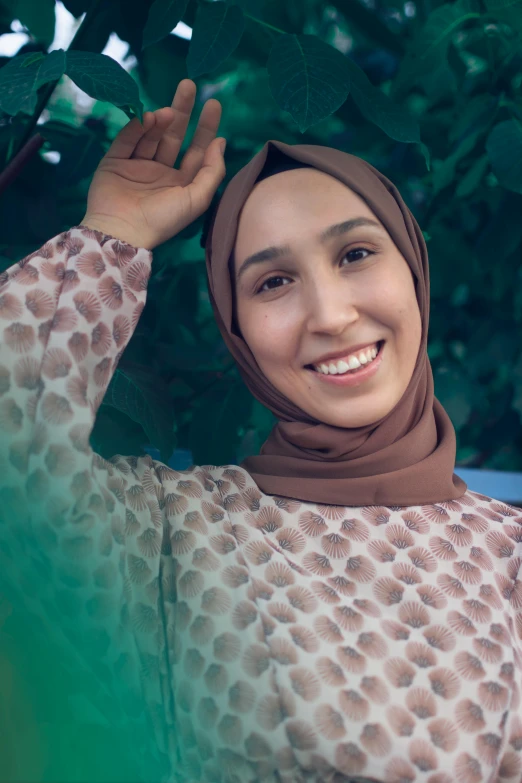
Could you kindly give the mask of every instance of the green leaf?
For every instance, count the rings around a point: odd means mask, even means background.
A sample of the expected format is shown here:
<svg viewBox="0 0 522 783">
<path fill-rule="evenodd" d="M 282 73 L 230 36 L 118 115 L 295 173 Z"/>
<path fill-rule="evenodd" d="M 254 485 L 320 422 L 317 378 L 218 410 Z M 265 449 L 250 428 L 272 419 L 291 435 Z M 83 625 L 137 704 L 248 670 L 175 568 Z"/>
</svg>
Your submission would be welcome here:
<svg viewBox="0 0 522 783">
<path fill-rule="evenodd" d="M 48 54 L 40 65 L 38 76 L 36 80 L 36 87 L 37 89 L 44 84 L 53 81 L 58 81 L 64 73 L 66 61 L 65 56 L 65 51 L 62 49 L 58 49 Z"/>
<path fill-rule="evenodd" d="M 511 119 L 499 123 L 492 129 L 486 141 L 486 150 L 492 165 L 493 171 L 501 185 L 507 189 L 522 194 L 522 122 L 517 119 Z"/>
<path fill-rule="evenodd" d="M 32 54 L 28 55 L 22 66 L 24 68 L 44 59 L 45 59 L 45 55 L 41 52 L 35 52 Z"/>
<path fill-rule="evenodd" d="M 17 17 L 24 26 L 28 29 L 32 36 L 45 45 L 46 49 L 52 42 L 54 37 L 55 25 L 55 0 L 20 0 L 16 0 L 14 11 Z"/>
<path fill-rule="evenodd" d="M 135 422 L 140 424 L 147 435 L 151 444 L 159 449 L 162 459 L 166 460 L 170 458 L 175 440 L 174 413 L 171 397 L 166 383 L 156 376 L 153 376 L 149 368 L 133 364 L 128 364 L 124 367 L 118 367 L 112 377 L 103 400 L 102 404 L 111 406 L 123 413 Z"/>
<path fill-rule="evenodd" d="M 48 82 L 59 79 L 63 73 L 63 50 L 58 50 L 46 56 L 35 59 L 34 53 L 18 55 L 10 60 L 5 66 L 0 69 L 0 107 L 6 114 L 15 115 L 21 112 L 28 114 L 32 114 L 36 108 L 38 88 Z"/>
<path fill-rule="evenodd" d="M 182 18 L 186 10 L 188 4 L 188 0 L 155 0 L 150 9 L 145 27 L 143 33 L 143 49 L 157 42 L 167 36 L 176 26 Z"/>
<path fill-rule="evenodd" d="M 345 68 L 344 57 L 339 51 L 312 35 L 302 35 L 284 34 L 277 39 L 271 49 L 267 64 L 270 89 L 275 100 L 281 109 L 289 113 L 303 133 L 310 127 L 325 119 L 337 110 L 345 101 L 350 91 L 350 82 Z"/>
<path fill-rule="evenodd" d="M 365 73 L 355 62 L 346 56 L 343 60 L 351 85 L 351 95 L 363 115 L 367 119 L 379 127 L 390 137 L 396 141 L 410 143 L 420 143 L 420 132 L 417 120 L 404 108 L 390 99 L 384 92 L 372 85 Z"/>
<path fill-rule="evenodd" d="M 239 44 L 244 30 L 244 16 L 240 7 L 217 0 L 216 2 L 201 2 L 198 7 L 187 59 L 187 66 L 189 77 L 193 79 L 203 74 L 212 72 L 230 56 Z"/>
<path fill-rule="evenodd" d="M 138 60 L 138 76 L 140 84 L 148 98 L 158 106 L 169 106 L 178 84 L 182 79 L 187 78 L 186 58 L 190 42 L 175 36 L 168 36 L 152 46 L 147 47 L 141 54 Z"/>
<path fill-rule="evenodd" d="M 245 27 L 245 20 L 242 9 L 237 5 L 228 5 L 220 0 L 213 3 L 201 2 L 198 7 L 187 58 L 187 65 L 188 75 L 192 79 L 215 70 L 219 66 L 230 56 L 239 43 Z"/>
<path fill-rule="evenodd" d="M 66 53 L 66 75 L 74 81 L 76 85 L 91 97 L 97 100 L 108 102 L 120 108 L 130 107 L 137 116 L 142 120 L 143 114 L 143 105 L 140 99 L 138 85 L 119 63 L 107 55 L 73 50 Z"/>
</svg>

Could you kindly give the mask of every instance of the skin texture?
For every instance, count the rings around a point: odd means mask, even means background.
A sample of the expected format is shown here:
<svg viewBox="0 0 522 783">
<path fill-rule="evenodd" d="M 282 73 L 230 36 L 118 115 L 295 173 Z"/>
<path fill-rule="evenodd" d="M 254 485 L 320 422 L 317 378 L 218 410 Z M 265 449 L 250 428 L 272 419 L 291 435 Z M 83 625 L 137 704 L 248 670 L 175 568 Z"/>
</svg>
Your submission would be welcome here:
<svg viewBox="0 0 522 783">
<path fill-rule="evenodd" d="M 404 393 L 412 376 L 421 341 L 421 318 L 415 294 L 415 282 L 411 270 L 384 227 L 363 200 L 336 178 L 316 169 L 296 169 L 277 173 L 256 184 L 241 211 L 234 251 L 234 272 L 236 276 L 236 311 L 239 328 L 264 375 L 284 395 L 302 410 L 322 422 L 344 428 L 355 428 L 377 422 L 394 408 Z M 356 387 L 344 387 L 326 383 L 305 367 L 323 355 L 360 344 L 368 344 L 385 339 L 382 363 L 376 375 Z M 361 216 L 371 218 L 379 222 L 379 228 L 361 227 L 322 243 L 318 236 L 328 226 Z M 271 245 L 290 245 L 291 254 L 248 267 L 238 280 L 237 273 L 246 257 Z"/>
</svg>

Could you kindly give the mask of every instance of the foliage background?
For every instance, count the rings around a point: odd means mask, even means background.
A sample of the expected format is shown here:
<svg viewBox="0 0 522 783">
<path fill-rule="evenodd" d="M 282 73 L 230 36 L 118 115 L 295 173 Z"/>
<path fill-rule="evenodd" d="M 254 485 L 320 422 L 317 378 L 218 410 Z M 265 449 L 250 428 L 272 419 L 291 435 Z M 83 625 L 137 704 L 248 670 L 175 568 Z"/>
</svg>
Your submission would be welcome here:
<svg viewBox="0 0 522 783">
<path fill-rule="evenodd" d="M 522 471 L 522 98 L 522 0 L 283 0 L 238 0 L 234 3 L 174 0 L 153 0 L 63 0 L 68 11 L 82 21 L 69 52 L 46 55 L 54 35 L 55 0 L 0 0 L 0 36 L 22 28 L 31 38 L 14 57 L 0 57 L 0 271 L 83 219 L 90 178 L 111 139 L 132 114 L 170 104 L 178 81 L 188 75 L 198 83 L 198 103 L 188 136 L 189 140 L 203 101 L 215 95 L 225 109 L 219 133 L 227 138 L 227 181 L 268 139 L 334 146 L 365 158 L 396 184 L 425 232 L 431 262 L 431 324 L 429 346 L 437 396 L 449 412 L 458 435 L 457 465 Z M 196 464 L 231 464 L 258 450 L 274 422 L 271 414 L 252 398 L 243 385 L 215 325 L 207 293 L 200 239 L 204 217 L 155 251 L 146 307 L 99 410 L 91 441 L 101 455 L 137 454 L 153 446 L 167 462 L 175 448 L 190 449 Z M 16 780 L 130 780 L 125 751 L 115 754 L 115 741 L 103 729 L 74 722 L 69 702 L 71 688 L 52 654 L 30 644 L 23 612 L 9 616 L 0 605 L 0 671 L 4 707 L 11 692 L 18 711 L 0 710 L 0 734 L 6 739 L 0 757 L 0 779 Z M 130 77 L 121 67 L 97 60 L 113 33 L 130 45 Z M 7 166 L 37 131 L 46 141 L 6 185 Z M 192 41 L 167 34 L 181 20 L 194 30 Z M 70 79 L 97 101 L 80 102 Z M 56 731 L 42 733 L 54 721 Z"/>
</svg>

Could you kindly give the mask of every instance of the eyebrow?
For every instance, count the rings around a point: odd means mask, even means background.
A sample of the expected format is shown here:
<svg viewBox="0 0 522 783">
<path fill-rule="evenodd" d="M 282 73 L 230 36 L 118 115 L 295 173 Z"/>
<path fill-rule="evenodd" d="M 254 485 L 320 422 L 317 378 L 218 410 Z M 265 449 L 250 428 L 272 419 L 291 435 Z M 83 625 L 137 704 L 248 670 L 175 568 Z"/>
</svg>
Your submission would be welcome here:
<svg viewBox="0 0 522 783">
<path fill-rule="evenodd" d="M 326 243 L 329 239 L 343 235 L 361 226 L 372 226 L 381 229 L 381 224 L 370 218 L 362 217 L 358 217 L 330 226 L 321 233 L 320 238 L 321 243 Z M 291 249 L 289 245 L 272 246 L 251 255 L 245 259 L 238 271 L 236 280 L 239 280 L 240 276 L 251 266 L 282 257 L 291 253 Z"/>
</svg>

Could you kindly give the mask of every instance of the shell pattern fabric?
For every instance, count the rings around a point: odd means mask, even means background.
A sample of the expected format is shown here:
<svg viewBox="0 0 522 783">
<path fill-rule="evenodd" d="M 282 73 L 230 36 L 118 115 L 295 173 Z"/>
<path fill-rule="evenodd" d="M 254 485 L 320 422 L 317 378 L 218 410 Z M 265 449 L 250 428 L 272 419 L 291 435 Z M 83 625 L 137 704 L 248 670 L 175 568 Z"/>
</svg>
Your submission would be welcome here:
<svg viewBox="0 0 522 783">
<path fill-rule="evenodd" d="M 347 507 L 323 505 L 263 494 L 246 471 L 237 466 L 196 466 L 178 472 L 147 456 L 100 458 L 88 445 L 97 409 L 144 307 L 153 254 L 80 226 L 55 237 L 0 276 L 0 548 L 1 568 L 37 613 L 53 618 L 81 661 L 97 650 L 97 660 L 121 701 L 122 720 L 135 721 L 143 738 L 150 723 L 158 771 L 145 770 L 143 779 L 200 783 L 343 783 L 365 781 L 395 783 L 522 783 L 522 511 L 470 490 L 458 501 L 415 507 Z M 38 597 L 23 590 L 33 572 L 44 573 Z"/>
</svg>

